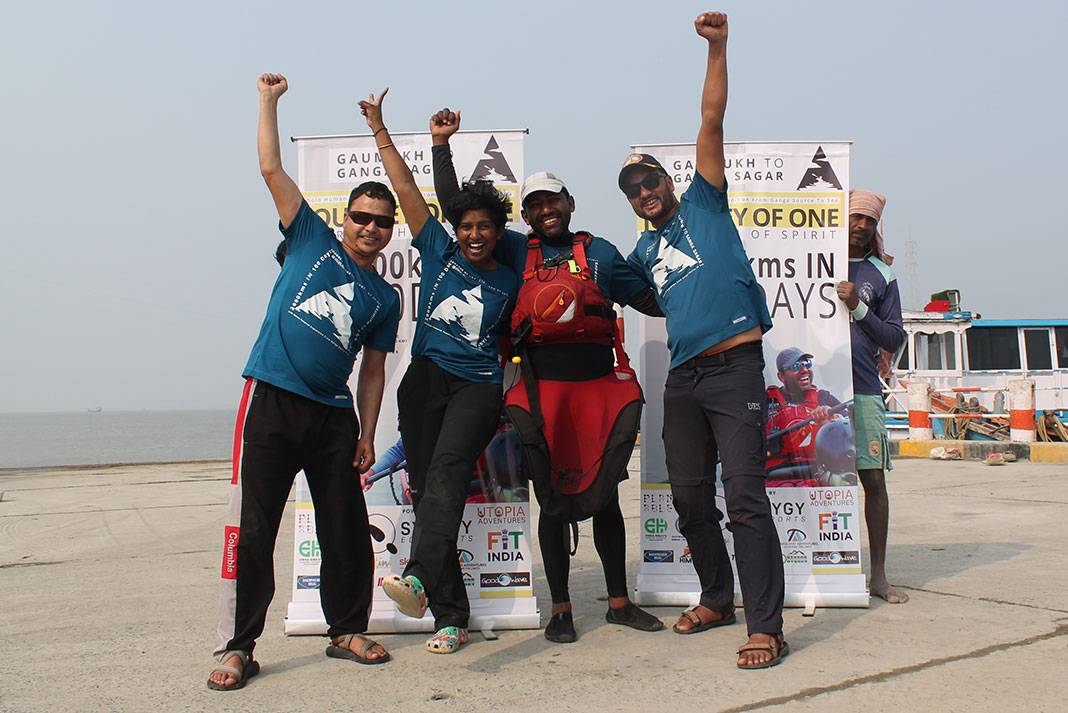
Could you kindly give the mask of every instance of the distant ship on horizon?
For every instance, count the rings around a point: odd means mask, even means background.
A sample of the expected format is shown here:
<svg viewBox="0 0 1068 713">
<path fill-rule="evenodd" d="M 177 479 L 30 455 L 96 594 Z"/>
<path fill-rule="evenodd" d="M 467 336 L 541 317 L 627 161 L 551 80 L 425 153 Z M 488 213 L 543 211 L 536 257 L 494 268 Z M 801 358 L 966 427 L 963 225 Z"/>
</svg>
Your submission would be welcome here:
<svg viewBox="0 0 1068 713">
<path fill-rule="evenodd" d="M 88 409 L 89 414 L 90 413 L 98 413 L 102 411 L 102 407 L 98 406 L 97 407 L 93 407 Z"/>
</svg>

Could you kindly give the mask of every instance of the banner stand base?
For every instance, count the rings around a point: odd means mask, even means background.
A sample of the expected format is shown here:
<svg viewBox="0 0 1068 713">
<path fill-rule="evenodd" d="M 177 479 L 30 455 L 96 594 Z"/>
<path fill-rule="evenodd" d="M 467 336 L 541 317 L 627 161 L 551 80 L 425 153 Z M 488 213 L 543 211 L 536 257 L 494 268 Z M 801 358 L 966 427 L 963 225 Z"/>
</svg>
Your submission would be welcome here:
<svg viewBox="0 0 1068 713">
<path fill-rule="evenodd" d="M 807 611 L 811 608 L 814 613 L 815 607 L 828 608 L 869 608 L 870 602 L 868 593 L 806 592 L 787 592 L 785 596 L 784 607 L 791 608 L 803 608 Z M 640 606 L 675 606 L 692 607 L 699 604 L 700 593 L 695 591 L 650 591 L 634 590 L 634 602 Z M 734 603 L 738 607 L 742 606 L 740 595 L 736 594 Z"/>
<path fill-rule="evenodd" d="M 472 614 L 468 630 L 473 632 L 483 630 L 540 629 L 540 612 L 533 601 L 530 607 L 517 607 L 520 611 L 487 615 Z M 284 625 L 284 635 L 326 635 L 327 627 L 319 602 L 289 602 Z M 434 629 L 434 618 L 429 614 L 418 620 L 398 614 L 395 609 L 390 608 L 372 612 L 366 633 L 432 633 Z"/>
<path fill-rule="evenodd" d="M 637 585 L 633 591 L 633 601 L 640 606 L 697 606 L 700 598 L 700 585 L 696 574 L 650 574 L 638 573 Z M 869 594 L 866 590 L 856 591 L 855 587 L 864 585 L 862 577 L 858 576 L 851 586 L 839 582 L 840 592 L 825 584 L 822 590 L 815 587 L 811 581 L 786 580 L 785 607 L 813 610 L 817 607 L 836 608 L 869 608 Z M 740 608 L 743 604 L 736 579 L 734 605 Z"/>
</svg>

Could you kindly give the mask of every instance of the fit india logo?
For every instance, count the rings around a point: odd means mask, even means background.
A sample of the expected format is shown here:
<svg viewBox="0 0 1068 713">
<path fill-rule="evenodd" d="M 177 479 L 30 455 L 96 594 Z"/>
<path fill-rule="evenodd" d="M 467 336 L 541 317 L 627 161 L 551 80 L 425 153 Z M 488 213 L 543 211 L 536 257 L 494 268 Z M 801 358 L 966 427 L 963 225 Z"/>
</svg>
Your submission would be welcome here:
<svg viewBox="0 0 1068 713">
<path fill-rule="evenodd" d="M 506 562 L 521 561 L 525 559 L 520 549 L 520 541 L 524 532 L 520 530 L 501 530 L 487 532 L 487 562 Z"/>
<path fill-rule="evenodd" d="M 484 150 L 485 157 L 477 163 L 471 175 L 469 180 L 486 179 L 494 182 L 511 183 L 517 183 L 516 178 L 497 142 L 495 137 L 491 136 Z"/>
<path fill-rule="evenodd" d="M 647 534 L 662 534 L 666 532 L 668 526 L 666 520 L 662 518 L 648 518 L 644 524 L 644 529 Z"/>
<path fill-rule="evenodd" d="M 821 146 L 818 146 L 809 166 L 799 184 L 797 190 L 817 191 L 844 190 Z"/>
<path fill-rule="evenodd" d="M 849 520 L 853 515 L 853 513 L 833 511 L 829 513 L 818 514 L 819 542 L 833 541 L 837 542 L 854 540 L 849 528 Z"/>
</svg>

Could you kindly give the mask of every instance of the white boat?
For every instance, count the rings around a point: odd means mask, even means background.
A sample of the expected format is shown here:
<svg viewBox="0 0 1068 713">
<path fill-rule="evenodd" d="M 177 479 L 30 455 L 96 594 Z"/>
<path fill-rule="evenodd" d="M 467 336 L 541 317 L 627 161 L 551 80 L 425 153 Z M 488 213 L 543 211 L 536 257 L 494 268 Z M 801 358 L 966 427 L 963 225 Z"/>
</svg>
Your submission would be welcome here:
<svg viewBox="0 0 1068 713">
<path fill-rule="evenodd" d="M 1055 411 L 1063 419 L 1068 408 L 1068 319 L 989 320 L 973 313 L 954 309 L 940 312 L 938 303 L 933 302 L 926 311 L 903 311 L 906 341 L 897 357 L 892 380 L 887 386 L 892 390 L 900 387 L 900 382 L 925 381 L 937 390 L 995 387 L 1006 388 L 1010 380 L 1028 378 L 1035 382 L 1035 411 Z M 903 393 L 891 393 L 888 405 L 888 425 L 892 438 L 907 438 L 907 399 Z M 992 412 L 1004 412 L 1004 392 L 967 392 L 965 396 L 978 399 L 980 407 Z M 951 290 L 949 306 L 959 307 L 959 296 Z"/>
</svg>

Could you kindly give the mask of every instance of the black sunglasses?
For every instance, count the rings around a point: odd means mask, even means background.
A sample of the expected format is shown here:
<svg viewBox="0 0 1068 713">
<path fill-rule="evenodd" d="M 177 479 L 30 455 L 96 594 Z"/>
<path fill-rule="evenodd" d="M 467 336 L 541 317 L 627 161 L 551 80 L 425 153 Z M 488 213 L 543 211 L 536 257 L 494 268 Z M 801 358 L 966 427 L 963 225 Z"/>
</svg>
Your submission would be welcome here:
<svg viewBox="0 0 1068 713">
<path fill-rule="evenodd" d="M 380 228 L 386 230 L 390 229 L 394 226 L 395 220 L 392 215 L 386 215 L 374 214 L 362 211 L 348 211 L 347 215 L 352 222 L 359 225 L 365 225 L 374 220 L 375 224 Z"/>
<path fill-rule="evenodd" d="M 812 369 L 812 359 L 804 359 L 793 362 L 795 363 L 788 367 L 787 366 L 787 370 L 793 372 L 798 372 L 804 369 Z"/>
<path fill-rule="evenodd" d="M 657 172 L 648 173 L 640 182 L 629 183 L 622 186 L 622 190 L 628 199 L 636 198 L 640 195 L 642 186 L 650 191 L 654 190 L 659 186 L 661 181 L 666 175 L 665 173 Z"/>
</svg>

